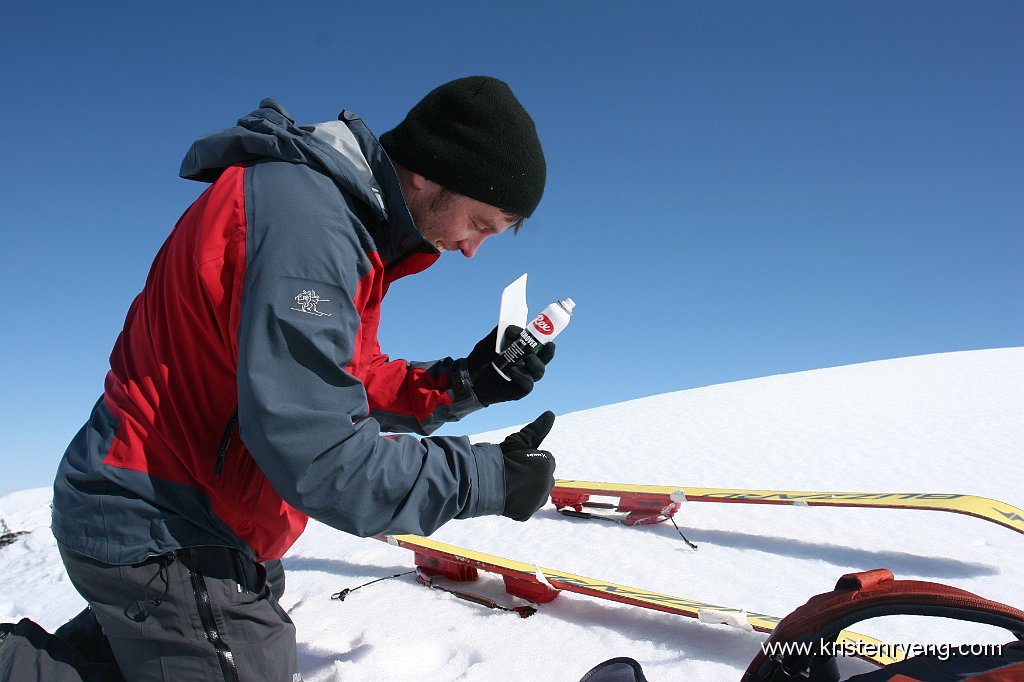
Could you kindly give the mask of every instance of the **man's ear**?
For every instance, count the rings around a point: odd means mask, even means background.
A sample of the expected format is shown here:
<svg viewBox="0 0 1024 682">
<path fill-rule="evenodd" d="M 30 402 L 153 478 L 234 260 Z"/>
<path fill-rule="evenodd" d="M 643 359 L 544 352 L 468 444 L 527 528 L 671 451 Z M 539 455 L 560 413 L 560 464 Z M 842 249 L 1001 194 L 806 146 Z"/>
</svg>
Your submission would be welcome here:
<svg viewBox="0 0 1024 682">
<path fill-rule="evenodd" d="M 415 172 L 409 171 L 409 181 L 412 188 L 418 191 L 421 191 L 428 188 L 428 186 L 433 183 L 423 176 Z"/>
</svg>

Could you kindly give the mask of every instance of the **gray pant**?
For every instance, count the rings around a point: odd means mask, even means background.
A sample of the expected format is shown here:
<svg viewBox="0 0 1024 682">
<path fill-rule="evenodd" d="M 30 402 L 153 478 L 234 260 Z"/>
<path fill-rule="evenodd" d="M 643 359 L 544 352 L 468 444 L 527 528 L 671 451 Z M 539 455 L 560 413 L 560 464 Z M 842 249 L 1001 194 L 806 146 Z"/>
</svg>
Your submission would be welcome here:
<svg viewBox="0 0 1024 682">
<path fill-rule="evenodd" d="M 91 606 L 126 679 L 133 682 L 202 680 L 294 682 L 301 679 L 298 672 L 294 624 L 277 602 L 284 590 L 284 572 L 280 562 L 254 563 L 238 551 L 222 547 L 199 547 L 187 548 L 134 565 L 108 565 L 60 546 L 60 552 L 72 583 Z"/>
</svg>

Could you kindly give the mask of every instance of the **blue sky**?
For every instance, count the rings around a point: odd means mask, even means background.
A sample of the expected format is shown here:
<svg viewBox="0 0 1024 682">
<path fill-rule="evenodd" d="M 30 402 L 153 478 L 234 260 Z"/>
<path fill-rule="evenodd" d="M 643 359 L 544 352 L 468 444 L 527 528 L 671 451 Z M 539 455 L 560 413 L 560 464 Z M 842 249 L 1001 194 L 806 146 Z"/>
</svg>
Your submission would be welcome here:
<svg viewBox="0 0 1024 682">
<path fill-rule="evenodd" d="M 537 122 L 550 170 L 544 201 L 520 234 L 491 239 L 472 261 L 451 253 L 424 275 L 397 283 L 385 303 L 381 342 L 388 354 L 417 360 L 464 355 L 495 323 L 500 290 L 528 271 L 531 311 L 570 295 L 578 306 L 546 379 L 527 400 L 482 411 L 442 433 L 474 433 L 528 421 L 546 408 L 561 413 L 687 388 L 767 375 L 909 355 L 1024 345 L 1024 2 L 779 2 L 261 3 L 4 3 L 0 8 L 0 61 L 4 66 L 5 163 L 0 166 L 0 284 L 2 288 L 0 493 L 49 484 L 60 455 L 99 395 L 111 345 L 166 233 L 204 186 L 176 178 L 179 161 L 194 138 L 233 123 L 269 95 L 281 101 L 301 123 L 331 120 L 344 107 L 359 113 L 378 134 L 395 125 L 421 96 L 441 82 L 474 73 L 507 80 Z M 626 443 L 608 443 L 608 456 L 643 457 Z"/>
</svg>

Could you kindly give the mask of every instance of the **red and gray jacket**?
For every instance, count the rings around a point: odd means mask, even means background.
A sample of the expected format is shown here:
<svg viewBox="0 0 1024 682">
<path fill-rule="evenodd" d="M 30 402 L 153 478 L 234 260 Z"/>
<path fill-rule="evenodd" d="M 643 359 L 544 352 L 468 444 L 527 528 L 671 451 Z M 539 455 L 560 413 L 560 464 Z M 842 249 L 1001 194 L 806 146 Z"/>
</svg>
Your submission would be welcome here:
<svg viewBox="0 0 1024 682">
<path fill-rule="evenodd" d="M 376 341 L 381 301 L 393 280 L 428 268 L 439 256 L 415 228 L 390 161 L 360 118 L 348 112 L 326 124 L 298 128 L 278 103 L 264 99 L 259 109 L 229 128 L 196 141 L 183 161 L 181 176 L 213 183 L 180 219 L 156 257 L 143 290 L 133 303 L 111 355 L 104 393 L 63 457 L 54 485 L 53 532 L 60 543 L 109 564 L 133 563 L 189 545 L 231 545 L 262 561 L 280 557 L 300 535 L 309 516 L 360 537 L 391 532 L 428 534 L 450 519 L 502 513 L 505 476 L 499 447 L 456 437 L 381 436 L 382 431 L 426 434 L 479 408 L 461 359 L 415 364 L 383 356 Z"/>
</svg>

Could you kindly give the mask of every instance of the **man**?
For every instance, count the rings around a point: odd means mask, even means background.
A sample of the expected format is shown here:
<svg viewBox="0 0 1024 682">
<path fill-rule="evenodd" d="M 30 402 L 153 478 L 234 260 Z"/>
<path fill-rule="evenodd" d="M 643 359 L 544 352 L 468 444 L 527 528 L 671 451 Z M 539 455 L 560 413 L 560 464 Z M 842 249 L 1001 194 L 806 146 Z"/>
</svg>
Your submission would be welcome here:
<svg viewBox="0 0 1024 682">
<path fill-rule="evenodd" d="M 554 459 L 539 447 L 555 417 L 549 412 L 499 445 L 470 443 L 465 437 L 381 436 L 381 431 L 426 434 L 481 407 L 526 396 L 553 355 L 553 344 L 520 362 L 505 379 L 493 369 L 494 331 L 464 359 L 417 363 L 390 359 L 379 350 L 377 335 L 381 299 L 395 279 L 422 271 L 449 250 L 471 258 L 488 237 L 518 228 L 537 206 L 545 185 L 545 162 L 532 120 L 505 83 L 490 77 L 468 77 L 445 84 L 429 93 L 396 128 L 375 139 L 357 115 L 345 111 L 333 122 L 299 128 L 280 105 L 269 99 L 234 127 L 197 140 L 182 163 L 181 176 L 213 183 L 183 215 L 156 257 L 145 287 L 132 305 L 112 354 L 103 395 L 62 459 L 54 485 L 53 529 L 71 580 L 92 607 L 77 619 L 87 634 L 94 613 L 127 680 L 298 680 L 294 627 L 277 602 L 285 586 L 279 559 L 300 535 L 309 516 L 354 535 L 431 532 L 449 520 L 501 514 L 523 522 L 543 505 L 553 483 Z"/>
</svg>

